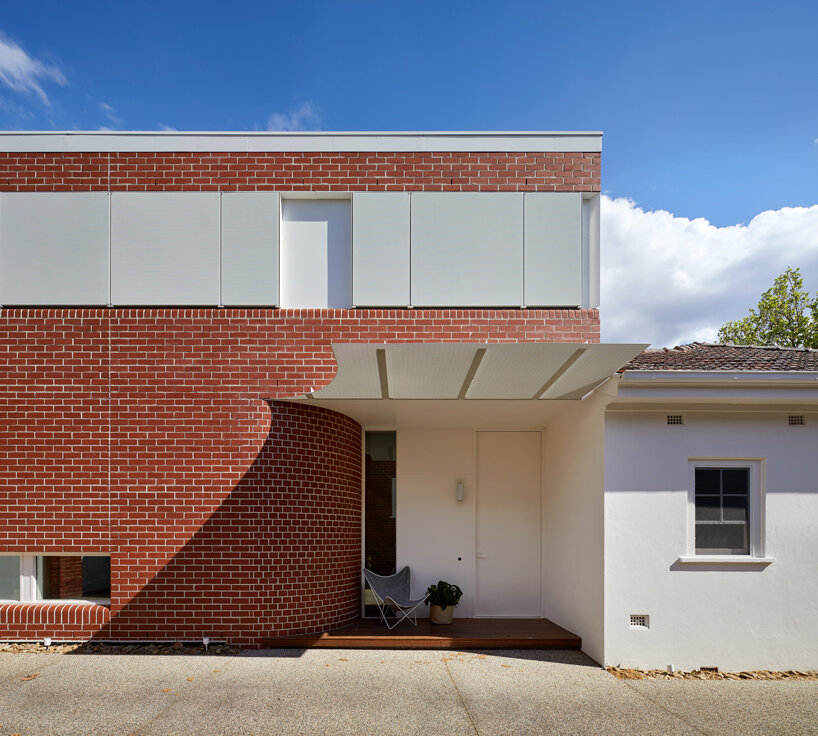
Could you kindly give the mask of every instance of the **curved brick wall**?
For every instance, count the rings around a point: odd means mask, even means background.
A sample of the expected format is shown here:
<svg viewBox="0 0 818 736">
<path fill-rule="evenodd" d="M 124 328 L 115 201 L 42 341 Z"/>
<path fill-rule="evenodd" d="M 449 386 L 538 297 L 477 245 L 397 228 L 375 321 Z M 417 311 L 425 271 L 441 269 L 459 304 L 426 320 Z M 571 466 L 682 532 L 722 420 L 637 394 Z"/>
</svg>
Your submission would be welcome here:
<svg viewBox="0 0 818 736">
<path fill-rule="evenodd" d="M 270 585 L 271 604 L 267 615 L 268 629 L 272 635 L 310 633 L 349 624 L 361 613 L 361 592 L 362 427 L 350 418 L 318 407 L 272 402 L 273 417 L 269 458 L 265 456 L 260 474 L 270 473 L 273 522 L 270 559 L 274 573 Z"/>
</svg>

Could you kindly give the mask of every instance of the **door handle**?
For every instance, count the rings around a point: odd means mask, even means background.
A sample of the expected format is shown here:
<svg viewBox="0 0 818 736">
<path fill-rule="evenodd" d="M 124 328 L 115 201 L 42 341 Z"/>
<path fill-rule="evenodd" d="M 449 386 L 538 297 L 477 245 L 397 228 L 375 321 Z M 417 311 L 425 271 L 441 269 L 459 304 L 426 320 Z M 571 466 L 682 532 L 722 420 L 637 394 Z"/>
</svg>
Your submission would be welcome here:
<svg viewBox="0 0 818 736">
<path fill-rule="evenodd" d="M 478 551 L 477 556 L 477 558 L 480 559 L 484 559 L 488 557 L 488 555 L 484 553 L 479 553 Z"/>
</svg>

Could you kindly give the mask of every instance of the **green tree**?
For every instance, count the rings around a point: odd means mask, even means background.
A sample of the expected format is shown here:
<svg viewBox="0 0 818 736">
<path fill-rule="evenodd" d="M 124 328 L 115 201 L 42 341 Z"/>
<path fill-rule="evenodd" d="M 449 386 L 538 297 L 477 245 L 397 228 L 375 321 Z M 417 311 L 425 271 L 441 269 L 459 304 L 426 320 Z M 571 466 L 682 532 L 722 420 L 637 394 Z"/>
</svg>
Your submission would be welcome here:
<svg viewBox="0 0 818 736">
<path fill-rule="evenodd" d="M 776 278 L 772 287 L 763 293 L 756 308 L 751 308 L 749 315 L 741 319 L 728 322 L 719 329 L 718 338 L 720 342 L 749 345 L 775 345 L 787 347 L 818 347 L 818 295 L 810 301 L 808 292 L 803 290 L 803 280 L 799 268 L 788 267 L 785 273 Z"/>
</svg>

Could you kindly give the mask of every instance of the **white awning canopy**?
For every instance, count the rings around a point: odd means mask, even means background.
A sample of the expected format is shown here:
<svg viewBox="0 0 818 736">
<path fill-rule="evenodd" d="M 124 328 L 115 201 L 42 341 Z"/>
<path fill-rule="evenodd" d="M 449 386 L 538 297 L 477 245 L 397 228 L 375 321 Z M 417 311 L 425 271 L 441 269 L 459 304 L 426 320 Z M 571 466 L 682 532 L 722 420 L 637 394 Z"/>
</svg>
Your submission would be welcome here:
<svg viewBox="0 0 818 736">
<path fill-rule="evenodd" d="M 328 386 L 310 393 L 307 398 L 320 401 L 351 400 L 581 400 L 648 346 L 643 344 L 518 343 L 512 344 L 415 343 L 411 344 L 332 344 L 339 369 L 335 378 Z"/>
</svg>

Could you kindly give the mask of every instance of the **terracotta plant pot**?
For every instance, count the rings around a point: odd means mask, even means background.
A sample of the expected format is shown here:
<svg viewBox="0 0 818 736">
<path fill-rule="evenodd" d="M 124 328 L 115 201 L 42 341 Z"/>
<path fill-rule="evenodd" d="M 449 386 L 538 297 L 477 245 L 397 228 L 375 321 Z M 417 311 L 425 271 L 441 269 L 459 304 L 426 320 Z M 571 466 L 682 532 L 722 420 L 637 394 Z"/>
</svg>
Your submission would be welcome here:
<svg viewBox="0 0 818 736">
<path fill-rule="evenodd" d="M 453 623 L 452 622 L 454 606 L 447 606 L 444 610 L 439 606 L 432 604 L 430 607 L 430 623 L 442 625 Z"/>
</svg>

